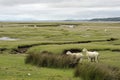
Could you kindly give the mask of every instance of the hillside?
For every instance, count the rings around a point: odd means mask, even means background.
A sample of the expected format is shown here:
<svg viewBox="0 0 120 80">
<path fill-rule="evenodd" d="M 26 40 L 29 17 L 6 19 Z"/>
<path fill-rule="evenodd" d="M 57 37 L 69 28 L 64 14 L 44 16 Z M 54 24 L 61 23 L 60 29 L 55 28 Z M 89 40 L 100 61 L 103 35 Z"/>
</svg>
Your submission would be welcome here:
<svg viewBox="0 0 120 80">
<path fill-rule="evenodd" d="M 120 21 L 120 17 L 115 17 L 111 18 L 95 18 L 88 21 Z"/>
</svg>

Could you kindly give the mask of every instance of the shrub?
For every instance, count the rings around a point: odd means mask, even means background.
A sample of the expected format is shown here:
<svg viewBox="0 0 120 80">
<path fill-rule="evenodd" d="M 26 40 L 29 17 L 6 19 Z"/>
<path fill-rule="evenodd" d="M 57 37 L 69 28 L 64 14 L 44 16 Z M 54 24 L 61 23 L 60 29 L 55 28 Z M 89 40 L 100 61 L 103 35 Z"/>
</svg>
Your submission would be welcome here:
<svg viewBox="0 0 120 80">
<path fill-rule="evenodd" d="M 83 63 L 85 64 L 79 65 L 75 68 L 75 71 L 74 76 L 76 77 L 80 77 L 84 79 L 82 80 L 120 80 L 120 72 L 119 68 L 113 67 L 103 64 L 88 63 Z"/>
<path fill-rule="evenodd" d="M 36 65 L 42 67 L 47 67 L 62 68 L 68 68 L 73 67 L 77 65 L 77 62 L 75 58 L 64 54 L 65 55 L 61 54 L 62 55 L 57 54 L 53 54 L 49 52 L 45 51 L 43 52 L 38 54 L 37 52 L 37 54 L 33 53 L 29 54 L 28 55 L 25 60 L 26 65 L 27 64 L 31 64 Z"/>
</svg>

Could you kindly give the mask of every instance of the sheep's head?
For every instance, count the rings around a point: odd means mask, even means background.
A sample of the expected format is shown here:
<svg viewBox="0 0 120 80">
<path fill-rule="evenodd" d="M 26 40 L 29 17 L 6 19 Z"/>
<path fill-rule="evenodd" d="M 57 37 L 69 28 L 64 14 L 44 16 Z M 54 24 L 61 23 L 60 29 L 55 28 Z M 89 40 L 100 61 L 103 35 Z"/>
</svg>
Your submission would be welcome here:
<svg viewBox="0 0 120 80">
<path fill-rule="evenodd" d="M 72 53 L 69 51 L 67 51 L 66 54 L 69 55 Z"/>
<path fill-rule="evenodd" d="M 82 52 L 87 52 L 87 49 L 85 48 L 83 48 Z"/>
</svg>

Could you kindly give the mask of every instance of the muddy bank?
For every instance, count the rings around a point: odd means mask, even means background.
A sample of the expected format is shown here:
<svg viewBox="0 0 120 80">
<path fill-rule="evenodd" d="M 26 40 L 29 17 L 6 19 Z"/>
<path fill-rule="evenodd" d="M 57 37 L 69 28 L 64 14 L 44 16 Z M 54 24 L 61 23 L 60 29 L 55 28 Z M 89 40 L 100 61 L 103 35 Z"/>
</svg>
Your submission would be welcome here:
<svg viewBox="0 0 120 80">
<path fill-rule="evenodd" d="M 7 48 L 0 48 L 0 54 L 7 50 Z"/>
</svg>

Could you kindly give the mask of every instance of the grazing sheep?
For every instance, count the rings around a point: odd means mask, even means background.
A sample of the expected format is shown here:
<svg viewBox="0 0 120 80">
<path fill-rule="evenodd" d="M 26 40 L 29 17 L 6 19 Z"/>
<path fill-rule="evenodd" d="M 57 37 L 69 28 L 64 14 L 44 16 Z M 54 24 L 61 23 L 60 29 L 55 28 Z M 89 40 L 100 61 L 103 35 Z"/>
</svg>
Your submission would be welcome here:
<svg viewBox="0 0 120 80">
<path fill-rule="evenodd" d="M 81 63 L 82 62 L 83 54 L 81 53 L 72 53 L 69 51 L 67 51 L 66 54 L 71 56 L 74 57 L 76 57 L 74 58 L 78 61 L 77 62 Z"/>
<path fill-rule="evenodd" d="M 89 51 L 85 48 L 81 51 L 84 53 L 85 53 L 88 58 L 88 61 L 94 62 L 92 61 L 97 62 L 98 62 L 98 59 L 99 53 L 95 51 L 91 52 Z"/>
<path fill-rule="evenodd" d="M 71 26 L 67 26 L 70 28 L 74 28 L 74 25 L 69 25 Z"/>
<path fill-rule="evenodd" d="M 107 32 L 107 29 L 104 29 L 105 32 Z"/>
</svg>

